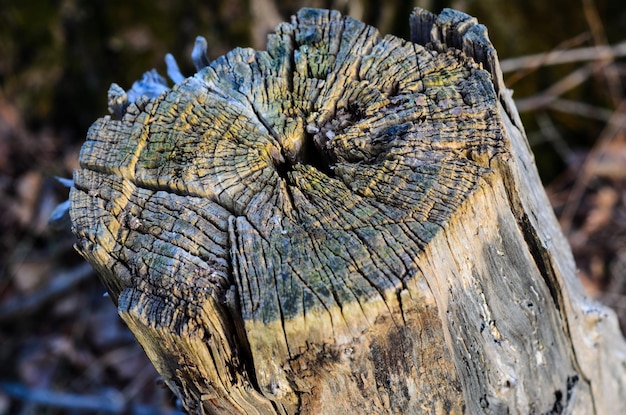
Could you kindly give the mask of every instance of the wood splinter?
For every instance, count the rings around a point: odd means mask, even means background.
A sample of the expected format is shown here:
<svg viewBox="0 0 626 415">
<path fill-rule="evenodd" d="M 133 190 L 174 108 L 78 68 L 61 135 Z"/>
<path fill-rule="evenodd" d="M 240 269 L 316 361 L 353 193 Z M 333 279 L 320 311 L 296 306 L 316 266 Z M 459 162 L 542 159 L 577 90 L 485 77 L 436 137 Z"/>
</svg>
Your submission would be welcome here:
<svg viewBox="0 0 626 415">
<path fill-rule="evenodd" d="M 545 196 L 510 92 L 504 86 L 497 56 L 484 27 L 469 15 L 446 9 L 439 16 L 417 8 L 410 17 L 411 41 L 391 36 L 335 11 L 304 9 L 269 35 L 267 51 L 236 49 L 214 61 L 196 54 L 198 73 L 186 79 L 168 62 L 176 84 L 170 89 L 155 71 L 145 78 L 159 87 L 148 93 L 126 92 L 115 84 L 108 93 L 111 115 L 97 120 L 90 129 L 74 177 L 70 211 L 78 250 L 96 269 L 122 316 L 168 385 L 192 414 L 505 414 L 593 414 L 626 413 L 626 347 L 612 312 L 586 299 L 577 280 L 574 262 Z"/>
</svg>

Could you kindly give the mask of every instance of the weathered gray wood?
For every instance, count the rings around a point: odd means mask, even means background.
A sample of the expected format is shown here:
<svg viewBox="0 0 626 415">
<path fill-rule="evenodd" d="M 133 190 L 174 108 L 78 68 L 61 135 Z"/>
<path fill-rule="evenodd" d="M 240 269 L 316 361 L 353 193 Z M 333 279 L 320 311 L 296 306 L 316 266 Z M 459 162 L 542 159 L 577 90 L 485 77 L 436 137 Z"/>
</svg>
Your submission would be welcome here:
<svg viewBox="0 0 626 415">
<path fill-rule="evenodd" d="M 417 8 L 411 18 L 412 41 L 381 35 L 374 29 L 336 12 L 304 9 L 269 36 L 267 53 L 238 48 L 158 96 L 130 102 L 123 90 L 113 86 L 109 97 L 112 115 L 94 123 L 80 155 L 81 168 L 75 172 L 71 214 L 80 253 L 97 269 L 121 314 L 165 380 L 191 413 L 231 414 L 450 413 L 625 413 L 626 348 L 611 312 L 586 300 L 576 279 L 573 261 L 541 187 L 515 106 L 502 81 L 496 54 L 482 26 L 469 16 L 447 9 L 438 16 Z"/>
</svg>

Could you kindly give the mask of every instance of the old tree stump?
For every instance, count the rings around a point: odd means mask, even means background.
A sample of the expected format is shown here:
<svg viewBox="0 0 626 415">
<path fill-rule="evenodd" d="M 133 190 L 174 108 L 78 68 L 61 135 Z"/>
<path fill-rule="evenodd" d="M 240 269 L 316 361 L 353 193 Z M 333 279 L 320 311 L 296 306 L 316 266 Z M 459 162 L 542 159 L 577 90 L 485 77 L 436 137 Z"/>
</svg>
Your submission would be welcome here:
<svg viewBox="0 0 626 415">
<path fill-rule="evenodd" d="M 159 94 L 136 97 L 114 85 L 108 94 L 112 116 L 101 118 L 91 128 L 80 156 L 81 168 L 75 172 L 70 211 L 79 252 L 97 269 L 119 312 L 165 380 L 191 414 L 275 414 L 562 413 L 589 414 L 626 413 L 626 348 L 612 312 L 586 300 L 576 279 L 574 262 L 545 196 L 511 96 L 504 87 L 497 57 L 483 26 L 465 14 L 446 9 L 438 16 L 417 8 L 410 17 L 411 41 L 381 35 L 373 28 L 333 11 L 304 9 L 269 36 L 267 51 L 236 49 Z"/>
</svg>

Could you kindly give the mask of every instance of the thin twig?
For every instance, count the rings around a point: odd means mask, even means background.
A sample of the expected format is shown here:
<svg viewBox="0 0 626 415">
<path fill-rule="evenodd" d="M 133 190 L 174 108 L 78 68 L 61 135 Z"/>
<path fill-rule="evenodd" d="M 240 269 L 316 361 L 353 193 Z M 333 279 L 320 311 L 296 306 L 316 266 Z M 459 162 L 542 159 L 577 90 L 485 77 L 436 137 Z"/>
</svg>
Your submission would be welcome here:
<svg viewBox="0 0 626 415">
<path fill-rule="evenodd" d="M 555 99 L 547 106 L 551 109 L 566 113 L 577 115 L 610 123 L 617 127 L 626 129 L 626 115 L 622 114 L 617 114 L 612 110 L 576 101 L 563 99 Z"/>
<path fill-rule="evenodd" d="M 557 50 L 549 52 L 513 58 L 505 59 L 499 62 L 503 73 L 508 73 L 530 68 L 531 69 L 546 66 L 578 62 L 595 61 L 604 60 L 608 57 L 616 58 L 626 56 L 626 42 L 622 42 L 612 46 L 596 46 L 572 49 L 568 50 Z"/>
<path fill-rule="evenodd" d="M 517 108 L 520 113 L 535 110 L 546 107 L 553 101 L 566 92 L 585 82 L 597 69 L 597 63 L 591 63 L 577 69 L 566 76 L 543 92 L 531 97 L 517 100 L 515 102 Z"/>
<path fill-rule="evenodd" d="M 605 31 L 604 26 L 600 17 L 594 0 L 582 0 L 583 4 L 583 11 L 588 25 L 590 29 L 596 46 L 599 47 L 606 47 L 608 44 Z M 604 72 L 605 78 L 608 84 L 608 91 L 615 107 L 621 102 L 623 97 L 622 90 L 622 84 L 621 80 L 611 65 L 607 65 L 601 70 Z M 608 53 L 600 58 L 607 63 L 615 61 L 614 55 Z"/>
<path fill-rule="evenodd" d="M 511 87 L 520 80 L 544 66 L 544 61 L 549 59 L 553 56 L 557 56 L 561 52 L 567 51 L 578 47 L 586 42 L 590 39 L 590 35 L 588 31 L 561 42 L 549 53 L 543 53 L 539 55 L 532 55 L 538 58 L 534 62 L 530 62 L 531 66 L 515 69 L 515 73 L 506 78 L 507 87 Z"/>
<path fill-rule="evenodd" d="M 574 152 L 570 148 L 567 143 L 559 133 L 548 114 L 544 113 L 540 113 L 537 117 L 538 125 L 541 131 L 541 134 L 552 146 L 566 164 L 571 167 L 574 162 L 575 158 Z"/>
</svg>

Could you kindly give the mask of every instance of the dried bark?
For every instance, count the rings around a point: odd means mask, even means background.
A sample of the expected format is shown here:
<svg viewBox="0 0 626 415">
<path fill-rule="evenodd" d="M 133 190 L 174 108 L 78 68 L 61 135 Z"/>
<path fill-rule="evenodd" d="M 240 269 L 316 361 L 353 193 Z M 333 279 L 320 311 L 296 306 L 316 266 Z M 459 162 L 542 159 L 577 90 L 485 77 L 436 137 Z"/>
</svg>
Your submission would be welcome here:
<svg viewBox="0 0 626 415">
<path fill-rule="evenodd" d="M 373 28 L 336 12 L 304 9 L 269 36 L 267 52 L 238 48 L 156 97 L 131 101 L 118 87 L 109 91 L 112 116 L 99 119 L 91 128 L 81 154 L 71 198 L 71 215 L 80 253 L 96 268 L 120 313 L 166 381 L 191 413 L 231 414 L 438 413 L 625 413 L 626 347 L 611 312 L 586 300 L 576 279 L 573 260 L 542 189 L 513 101 L 503 83 L 496 55 L 483 27 L 467 15 L 446 9 L 439 17 L 417 8 L 411 17 L 412 41 L 381 35 Z"/>
</svg>

